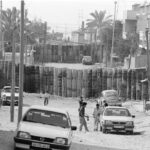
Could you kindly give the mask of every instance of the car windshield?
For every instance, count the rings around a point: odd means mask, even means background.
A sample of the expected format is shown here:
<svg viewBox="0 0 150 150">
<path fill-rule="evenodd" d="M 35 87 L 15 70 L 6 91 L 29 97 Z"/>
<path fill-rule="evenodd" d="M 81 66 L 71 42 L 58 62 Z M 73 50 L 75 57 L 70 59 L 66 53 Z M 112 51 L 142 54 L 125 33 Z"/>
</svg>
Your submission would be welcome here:
<svg viewBox="0 0 150 150">
<path fill-rule="evenodd" d="M 109 91 L 105 93 L 105 96 L 108 97 L 117 97 L 118 95 L 116 91 Z"/>
<path fill-rule="evenodd" d="M 105 116 L 127 116 L 125 117 L 131 116 L 130 112 L 126 109 L 122 108 L 107 108 L 104 113 Z"/>
<path fill-rule="evenodd" d="M 11 87 L 6 87 L 8 88 L 4 88 L 5 92 L 6 92 L 10 93 L 11 91 Z M 19 93 L 19 88 L 15 88 L 15 93 Z"/>
<path fill-rule="evenodd" d="M 44 124 L 56 126 L 59 126 L 65 128 L 69 128 L 69 122 L 67 116 L 64 114 L 51 111 L 42 110 L 32 109 L 28 111 L 25 115 L 23 119 L 23 121 L 32 122 L 34 122 Z"/>
</svg>

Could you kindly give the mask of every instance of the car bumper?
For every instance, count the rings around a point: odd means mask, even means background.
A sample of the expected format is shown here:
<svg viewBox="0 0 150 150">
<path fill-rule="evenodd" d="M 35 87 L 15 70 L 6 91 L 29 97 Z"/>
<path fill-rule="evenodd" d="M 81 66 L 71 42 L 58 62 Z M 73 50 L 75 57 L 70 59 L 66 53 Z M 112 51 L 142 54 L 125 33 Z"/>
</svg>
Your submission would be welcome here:
<svg viewBox="0 0 150 150">
<path fill-rule="evenodd" d="M 4 99 L 3 104 L 8 105 L 12 104 L 11 103 L 11 100 L 5 100 Z M 18 100 L 15 100 L 14 103 L 16 105 L 18 105 Z"/>
<path fill-rule="evenodd" d="M 69 150 L 70 145 L 62 145 L 53 143 L 43 142 L 33 140 L 29 139 L 23 139 L 16 137 L 14 137 L 15 147 L 23 150 L 30 150 L 28 149 L 33 150 L 53 150 L 57 149 L 64 150 Z"/>
<path fill-rule="evenodd" d="M 114 131 L 121 132 L 126 132 L 133 131 L 134 127 L 135 126 L 131 126 L 117 125 L 104 125 L 104 127 L 105 129 L 113 132 L 113 131 L 116 132 Z"/>
</svg>

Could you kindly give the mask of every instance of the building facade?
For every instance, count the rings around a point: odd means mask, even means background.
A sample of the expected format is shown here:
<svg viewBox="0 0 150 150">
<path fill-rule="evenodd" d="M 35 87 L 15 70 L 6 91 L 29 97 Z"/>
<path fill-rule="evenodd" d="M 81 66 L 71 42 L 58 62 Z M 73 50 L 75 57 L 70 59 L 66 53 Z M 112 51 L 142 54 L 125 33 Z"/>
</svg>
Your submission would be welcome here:
<svg viewBox="0 0 150 150">
<path fill-rule="evenodd" d="M 126 38 L 127 34 L 130 33 L 135 33 L 135 32 L 139 34 L 139 42 L 141 43 L 139 43 L 142 47 L 146 47 L 146 41 L 145 34 L 146 28 L 150 28 L 150 3 L 146 2 L 142 3 L 144 4 L 136 4 L 132 5 L 132 10 L 128 10 L 124 12 L 123 21 L 123 37 Z"/>
</svg>

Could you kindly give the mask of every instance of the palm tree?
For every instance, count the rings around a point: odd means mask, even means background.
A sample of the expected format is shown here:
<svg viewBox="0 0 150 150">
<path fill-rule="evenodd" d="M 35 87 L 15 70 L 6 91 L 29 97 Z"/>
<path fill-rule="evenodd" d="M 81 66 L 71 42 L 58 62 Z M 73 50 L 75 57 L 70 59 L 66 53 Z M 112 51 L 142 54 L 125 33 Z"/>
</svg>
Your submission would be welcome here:
<svg viewBox="0 0 150 150">
<path fill-rule="evenodd" d="M 87 22 L 87 28 L 92 28 L 96 29 L 96 33 L 94 34 L 96 34 L 96 38 L 99 39 L 101 38 L 101 33 L 102 29 L 103 29 L 111 24 L 112 21 L 111 16 L 112 15 L 106 16 L 106 11 L 102 11 L 98 12 L 96 9 L 94 13 L 90 13 L 90 15 L 94 18 L 92 19 L 88 19 Z"/>
<path fill-rule="evenodd" d="M 20 11 L 15 8 L 17 7 L 13 7 L 11 11 L 11 9 L 7 9 L 6 11 L 2 11 L 2 28 L 4 35 L 4 41 L 8 41 L 11 42 L 12 40 L 12 35 L 13 33 L 15 34 L 15 38 L 18 42 L 19 40 L 19 24 L 20 20 L 19 15 L 20 15 Z"/>
</svg>

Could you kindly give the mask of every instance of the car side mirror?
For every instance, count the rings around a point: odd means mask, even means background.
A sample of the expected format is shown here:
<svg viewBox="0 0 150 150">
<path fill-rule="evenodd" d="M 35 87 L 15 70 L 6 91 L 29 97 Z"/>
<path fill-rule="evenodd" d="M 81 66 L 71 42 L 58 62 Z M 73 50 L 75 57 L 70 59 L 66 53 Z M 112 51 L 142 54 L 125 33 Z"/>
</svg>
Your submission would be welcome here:
<svg viewBox="0 0 150 150">
<path fill-rule="evenodd" d="M 132 118 L 135 118 L 135 115 L 132 115 Z"/>
<path fill-rule="evenodd" d="M 71 126 L 71 130 L 77 130 L 77 127 L 75 126 Z"/>
</svg>

